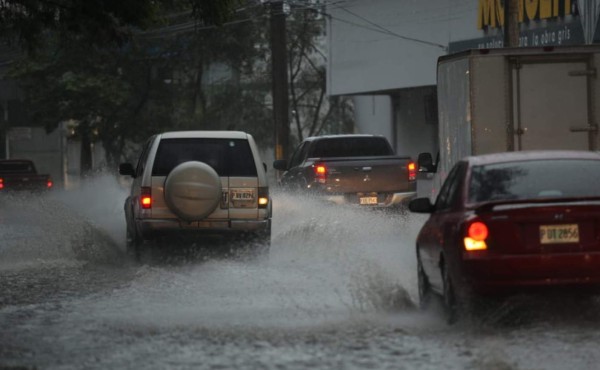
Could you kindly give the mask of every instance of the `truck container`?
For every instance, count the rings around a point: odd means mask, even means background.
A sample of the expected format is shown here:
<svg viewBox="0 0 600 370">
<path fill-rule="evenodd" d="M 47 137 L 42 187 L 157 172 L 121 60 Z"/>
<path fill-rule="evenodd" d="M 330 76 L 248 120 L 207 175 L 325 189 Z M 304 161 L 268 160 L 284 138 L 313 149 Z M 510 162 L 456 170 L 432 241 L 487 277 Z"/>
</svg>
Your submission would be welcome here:
<svg viewBox="0 0 600 370">
<path fill-rule="evenodd" d="M 439 132 L 439 153 L 434 166 L 428 165 L 429 160 L 423 161 L 422 172 L 435 171 L 431 190 L 425 182 L 419 182 L 419 195 L 429 191 L 433 198 L 447 173 L 457 161 L 466 156 L 511 151 L 555 149 L 574 150 L 598 150 L 598 129 L 600 81 L 598 74 L 600 63 L 600 44 L 556 47 L 477 49 L 440 57 L 437 66 L 437 89 Z"/>
</svg>

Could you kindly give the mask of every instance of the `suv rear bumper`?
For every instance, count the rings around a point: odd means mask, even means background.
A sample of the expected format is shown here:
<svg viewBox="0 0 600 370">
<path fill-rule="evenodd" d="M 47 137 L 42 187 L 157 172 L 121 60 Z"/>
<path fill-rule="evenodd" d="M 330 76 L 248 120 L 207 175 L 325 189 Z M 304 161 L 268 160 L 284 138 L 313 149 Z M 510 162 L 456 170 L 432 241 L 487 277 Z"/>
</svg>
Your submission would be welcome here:
<svg viewBox="0 0 600 370">
<path fill-rule="evenodd" d="M 148 219 L 142 220 L 138 219 L 136 222 L 138 229 L 144 238 L 149 238 L 171 234 L 227 234 L 243 232 L 256 232 L 270 229 L 271 225 L 271 219 L 261 220 L 210 220 L 187 222 L 174 219 Z"/>
</svg>

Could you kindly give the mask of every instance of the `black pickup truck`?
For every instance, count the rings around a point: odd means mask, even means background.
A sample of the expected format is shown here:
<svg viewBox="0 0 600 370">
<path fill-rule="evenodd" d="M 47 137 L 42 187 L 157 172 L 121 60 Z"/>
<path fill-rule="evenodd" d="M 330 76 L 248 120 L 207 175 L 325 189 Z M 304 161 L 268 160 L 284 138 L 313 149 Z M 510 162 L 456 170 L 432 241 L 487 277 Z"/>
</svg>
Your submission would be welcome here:
<svg viewBox="0 0 600 370">
<path fill-rule="evenodd" d="M 38 174 L 34 164 L 31 160 L 21 159 L 7 159 L 5 160 L 0 160 L 0 192 L 13 191 L 19 191 L 23 190 L 28 191 L 41 191 L 50 189 L 54 185 L 49 174 Z"/>
<path fill-rule="evenodd" d="M 410 157 L 396 156 L 391 146 L 385 137 L 376 135 L 331 135 L 306 138 L 295 150 L 290 160 L 275 160 L 272 167 L 283 172 L 279 184 L 290 190 L 301 190 L 324 198 L 328 201 L 338 204 L 355 204 L 364 206 L 381 207 L 403 206 L 416 195 L 416 181 L 417 167 Z"/>
</svg>

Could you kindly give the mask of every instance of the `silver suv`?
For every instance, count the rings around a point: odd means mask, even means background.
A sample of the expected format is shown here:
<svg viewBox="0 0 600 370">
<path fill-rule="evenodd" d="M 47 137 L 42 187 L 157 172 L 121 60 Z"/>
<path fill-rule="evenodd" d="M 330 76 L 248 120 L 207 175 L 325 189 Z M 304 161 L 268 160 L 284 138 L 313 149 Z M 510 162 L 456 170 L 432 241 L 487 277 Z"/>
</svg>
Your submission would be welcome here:
<svg viewBox="0 0 600 370">
<path fill-rule="evenodd" d="M 264 164 L 261 159 L 253 137 L 247 133 L 235 131 L 182 131 L 162 133 L 151 137 L 144 146 L 136 167 L 129 163 L 119 165 L 119 174 L 133 176 L 131 191 L 124 205 L 127 227 L 127 249 L 138 257 L 145 241 L 167 236 L 198 237 L 209 234 L 241 236 L 249 246 L 254 246 L 262 252 L 268 249 L 270 244 L 272 207 Z"/>
</svg>

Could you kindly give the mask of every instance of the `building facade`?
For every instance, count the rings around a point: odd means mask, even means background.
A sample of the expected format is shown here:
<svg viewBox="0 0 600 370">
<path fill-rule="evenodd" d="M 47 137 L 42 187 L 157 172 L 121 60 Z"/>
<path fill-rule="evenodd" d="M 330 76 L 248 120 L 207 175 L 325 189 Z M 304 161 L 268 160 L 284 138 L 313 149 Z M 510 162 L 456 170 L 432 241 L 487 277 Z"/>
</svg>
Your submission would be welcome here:
<svg viewBox="0 0 600 370">
<path fill-rule="evenodd" d="M 421 152 L 437 152 L 437 134 L 436 67 L 438 57 L 469 49 L 503 47 L 504 0 L 347 0 L 331 2 L 326 11 L 328 18 L 328 38 L 327 92 L 331 95 L 349 95 L 354 97 L 358 132 L 383 134 L 389 138 L 399 154 L 407 154 L 415 158 Z M 519 0 L 519 14 L 520 46 L 544 46 L 600 43 L 600 28 L 597 23 L 600 16 L 600 0 Z"/>
</svg>

